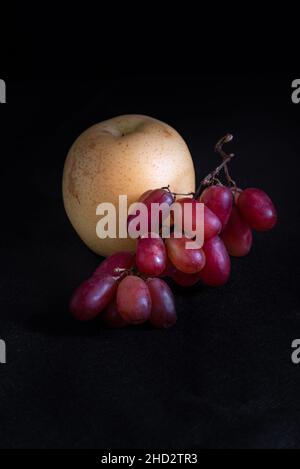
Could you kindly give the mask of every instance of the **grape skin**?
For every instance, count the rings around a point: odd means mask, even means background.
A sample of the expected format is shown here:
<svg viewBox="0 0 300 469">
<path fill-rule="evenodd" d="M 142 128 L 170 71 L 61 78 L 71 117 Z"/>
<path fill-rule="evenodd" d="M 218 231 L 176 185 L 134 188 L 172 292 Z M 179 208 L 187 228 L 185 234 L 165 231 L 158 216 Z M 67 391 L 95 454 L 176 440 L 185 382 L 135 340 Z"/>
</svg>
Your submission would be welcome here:
<svg viewBox="0 0 300 469">
<path fill-rule="evenodd" d="M 101 318 L 105 325 L 111 328 L 123 328 L 127 326 L 128 324 L 120 315 L 117 308 L 116 299 L 114 299 L 108 306 L 104 312 L 102 313 Z"/>
<path fill-rule="evenodd" d="M 223 242 L 218 236 L 215 237 L 206 242 L 203 248 L 206 256 L 206 263 L 204 267 L 200 273 L 199 271 L 199 277 L 204 284 L 215 287 L 223 285 L 228 281 L 230 276 L 231 266 L 229 255 Z"/>
<path fill-rule="evenodd" d="M 147 237 L 142 237 L 138 240 L 137 245 L 136 263 L 138 270 L 142 273 L 146 275 L 153 276 L 158 276 L 162 274 L 166 268 L 167 262 L 167 255 L 165 245 L 163 241 L 160 237 L 153 237 L 153 234 L 149 233 Z"/>
<path fill-rule="evenodd" d="M 138 202 L 144 202 L 150 195 L 153 191 L 154 190 L 148 190 L 146 191 L 139 197 Z"/>
<path fill-rule="evenodd" d="M 189 287 L 193 286 L 199 282 L 199 273 L 193 274 L 187 274 L 178 270 L 171 262 L 168 258 L 167 265 L 167 266 L 161 277 L 167 277 L 171 278 L 174 282 L 183 287 Z"/>
<path fill-rule="evenodd" d="M 269 231 L 276 225 L 277 221 L 277 213 L 275 208 L 271 200 L 267 194 L 263 190 L 252 188 L 250 188 L 243 191 L 240 195 L 238 199 L 238 207 L 240 212 L 242 216 L 252 229 L 258 231 Z"/>
<path fill-rule="evenodd" d="M 217 235 L 221 232 L 222 226 L 221 222 L 215 214 L 206 206 L 204 206 L 204 239 L 205 241 Z M 189 233 L 185 227 L 185 223 L 188 227 L 189 224 L 185 222 L 184 209 L 185 204 L 191 204 L 192 206 L 191 212 L 192 216 L 192 220 L 190 224 L 192 231 L 195 232 L 197 227 L 197 220 L 196 216 L 197 210 L 197 206 L 200 202 L 194 199 L 190 198 L 184 198 L 179 200 L 176 202 L 182 205 L 182 230 L 186 230 L 185 231 L 186 236 L 191 237 L 193 233 Z"/>
<path fill-rule="evenodd" d="M 252 246 L 253 239 L 252 232 L 248 224 L 244 221 L 239 212 L 238 208 L 234 206 L 228 223 L 224 231 L 221 235 L 221 239 L 222 239 L 226 247 L 228 252 L 231 256 L 238 257 L 243 257 L 247 255 L 250 251 Z"/>
<path fill-rule="evenodd" d="M 135 255 L 130 252 L 122 251 L 114 254 L 106 258 L 99 266 L 94 272 L 93 276 L 100 276 L 111 275 L 116 278 L 120 278 L 123 274 L 124 269 L 129 271 L 134 265 L 135 259 Z M 118 268 L 120 270 L 118 273 Z"/>
<path fill-rule="evenodd" d="M 156 189 L 150 192 L 150 194 L 144 198 L 143 202 L 146 206 L 151 208 L 151 203 L 156 203 L 160 204 L 165 203 L 171 206 L 174 201 L 174 197 L 172 193 L 167 190 L 163 189 Z"/>
<path fill-rule="evenodd" d="M 166 267 L 164 271 L 159 277 L 161 278 L 166 277 L 170 277 L 171 279 L 173 272 L 175 272 L 177 270 L 176 268 L 171 262 L 168 256 L 167 255 L 167 260 Z"/>
<path fill-rule="evenodd" d="M 82 321 L 86 321 L 94 319 L 97 316 L 105 309 L 112 300 L 117 289 L 117 284 L 115 279 L 111 276 L 105 276 L 101 277 L 92 277 L 81 284 L 75 291 L 72 296 L 70 303 L 70 312 L 75 319 Z"/>
<path fill-rule="evenodd" d="M 151 206 L 153 203 L 158 204 L 166 204 L 170 206 L 174 203 L 174 196 L 168 191 L 164 189 L 157 189 L 150 191 L 146 191 L 138 201 L 144 203 L 148 210 L 147 219 L 147 232 L 151 232 Z M 136 214 L 132 214 L 128 216 L 127 221 L 127 225 L 129 231 L 130 225 L 135 218 L 139 215 L 138 210 Z M 159 218 L 159 222 L 161 226 L 163 219 L 162 214 L 160 211 Z M 140 222 L 135 229 L 140 230 Z"/>
<path fill-rule="evenodd" d="M 216 236 L 220 233 L 222 229 L 222 225 L 221 222 L 217 216 L 206 206 L 204 206 L 204 240 L 207 241 L 212 238 Z"/>
<path fill-rule="evenodd" d="M 176 283 L 181 286 L 185 288 L 191 287 L 195 285 L 200 282 L 199 272 L 194 274 L 187 274 L 176 269 L 171 275 L 171 277 L 174 281 Z"/>
<path fill-rule="evenodd" d="M 152 304 L 150 320 L 151 324 L 157 328 L 170 328 L 176 323 L 177 319 L 174 297 L 172 291 L 163 279 L 154 278 L 147 280 L 147 285 L 150 292 Z"/>
<path fill-rule="evenodd" d="M 124 278 L 119 284 L 117 292 L 117 308 L 119 313 L 124 320 L 131 324 L 140 324 L 148 320 L 151 314 L 151 299 L 148 287 L 142 279 L 136 276 L 131 275 Z"/>
<path fill-rule="evenodd" d="M 178 239 L 173 236 L 166 240 L 166 243 L 168 255 L 171 261 L 177 269 L 187 274 L 192 274 L 198 272 L 204 268 L 205 262 L 205 255 L 203 249 L 186 249 L 185 244 L 190 241 L 187 237 L 178 238 Z"/>
<path fill-rule="evenodd" d="M 207 206 L 219 219 L 222 225 L 223 231 L 228 222 L 231 212 L 233 204 L 233 196 L 231 190 L 227 187 L 219 185 L 215 185 L 205 189 L 201 195 L 199 200 Z"/>
</svg>

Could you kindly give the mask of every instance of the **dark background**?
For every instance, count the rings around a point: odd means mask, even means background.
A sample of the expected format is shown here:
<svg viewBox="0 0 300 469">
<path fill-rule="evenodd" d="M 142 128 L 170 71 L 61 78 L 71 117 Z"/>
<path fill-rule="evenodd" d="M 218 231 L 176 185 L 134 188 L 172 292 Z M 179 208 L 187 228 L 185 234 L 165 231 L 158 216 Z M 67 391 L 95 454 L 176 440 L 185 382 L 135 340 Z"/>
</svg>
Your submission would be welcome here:
<svg viewBox="0 0 300 469">
<path fill-rule="evenodd" d="M 34 77 L 15 79 L 9 74 L 0 77 L 7 80 L 7 105 L 0 105 L 1 221 L 0 338 L 7 342 L 7 364 L 0 366 L 0 447 L 5 448 L 300 448 L 299 389 L 300 366 L 291 363 L 291 342 L 300 337 L 299 283 L 299 217 L 300 105 L 291 104 L 291 83 L 300 73 L 239 74 L 233 75 L 223 73 L 183 75 L 172 73 L 109 73 L 104 69 L 101 77 L 90 80 L 74 75 L 64 79 Z M 255 235 L 254 248 L 248 258 L 232 261 L 232 276 L 229 284 L 217 290 L 199 286 L 186 290 L 174 287 L 179 320 L 171 331 L 158 331 L 145 327 L 114 331 L 103 329 L 100 323 L 76 324 L 67 316 L 68 299 L 75 286 L 93 271 L 101 260 L 85 247 L 71 227 L 62 206 L 61 181 L 64 161 L 69 147 L 80 133 L 94 123 L 124 113 L 143 113 L 167 122 L 178 130 L 190 147 L 199 180 L 217 165 L 218 159 L 213 150 L 214 143 L 227 132 L 232 132 L 236 140 L 227 148 L 237 153 L 232 165 L 233 176 L 241 187 L 258 187 L 264 189 L 274 200 L 279 212 L 279 224 L 273 232 Z"/>
</svg>

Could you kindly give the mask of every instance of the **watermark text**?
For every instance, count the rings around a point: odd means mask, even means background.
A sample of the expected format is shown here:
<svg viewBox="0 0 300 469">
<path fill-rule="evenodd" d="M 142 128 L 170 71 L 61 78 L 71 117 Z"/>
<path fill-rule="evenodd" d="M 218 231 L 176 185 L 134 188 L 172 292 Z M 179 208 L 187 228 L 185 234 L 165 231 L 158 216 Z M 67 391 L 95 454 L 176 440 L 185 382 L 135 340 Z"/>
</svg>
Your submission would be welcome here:
<svg viewBox="0 0 300 469">
<path fill-rule="evenodd" d="M 292 93 L 292 102 L 295 104 L 299 104 L 300 102 L 300 79 L 295 79 L 292 83 L 292 87 L 294 90 Z"/>
<path fill-rule="evenodd" d="M 0 339 L 0 364 L 5 364 L 6 362 L 6 344 L 4 340 Z"/>
<path fill-rule="evenodd" d="M 292 343 L 292 349 L 294 350 L 291 356 L 292 362 L 296 365 L 300 364 L 300 339 L 295 339 Z"/>
<path fill-rule="evenodd" d="M 96 211 L 96 215 L 101 217 L 96 226 L 96 233 L 98 238 L 103 239 L 109 238 L 113 239 L 117 238 L 124 239 L 130 238 L 135 239 L 142 237 L 160 237 L 167 239 L 172 236 L 179 239 L 184 237 L 187 238 L 186 249 L 201 249 L 204 243 L 204 203 L 198 203 L 197 204 L 187 203 L 182 204 L 174 202 L 170 207 L 167 203 L 152 203 L 150 208 L 145 204 L 141 202 L 137 202 L 130 205 L 128 210 L 127 195 L 120 195 L 118 207 L 111 203 L 102 203 L 97 206 Z"/>
<path fill-rule="evenodd" d="M 4 80 L 2 79 L 0 79 L 0 103 L 6 103 L 6 84 Z"/>
</svg>

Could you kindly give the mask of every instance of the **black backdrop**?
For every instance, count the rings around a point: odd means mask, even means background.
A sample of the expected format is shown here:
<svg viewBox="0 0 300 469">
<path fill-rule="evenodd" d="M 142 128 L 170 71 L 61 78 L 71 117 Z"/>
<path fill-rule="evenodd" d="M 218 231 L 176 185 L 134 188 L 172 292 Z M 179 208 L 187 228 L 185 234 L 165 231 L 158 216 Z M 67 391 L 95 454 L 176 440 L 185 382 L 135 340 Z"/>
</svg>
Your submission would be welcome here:
<svg viewBox="0 0 300 469">
<path fill-rule="evenodd" d="M 7 364 L 0 366 L 0 446 L 4 448 L 268 448 L 300 448 L 299 407 L 300 366 L 291 362 L 291 342 L 300 337 L 299 282 L 299 210 L 300 106 L 291 102 L 291 83 L 299 74 L 270 74 L 264 75 L 197 75 L 191 76 L 161 75 L 109 75 L 97 80 L 7 80 L 7 105 L 0 105 L 1 203 L 1 284 L 0 337 L 7 343 Z M 75 324 L 67 315 L 67 303 L 72 289 L 93 271 L 100 259 L 86 248 L 74 232 L 64 212 L 61 194 L 61 178 L 65 156 L 74 139 L 91 124 L 124 113 L 144 113 L 165 121 L 176 128 L 186 140 L 192 152 L 198 180 L 216 165 L 217 160 L 212 147 L 220 136 L 229 131 L 236 137 L 230 148 L 237 156 L 232 164 L 234 177 L 242 187 L 261 187 L 271 195 L 279 211 L 279 226 L 270 233 L 256 235 L 253 251 L 246 259 L 233 260 L 231 282 L 222 288 L 212 289 L 198 286 L 188 290 L 175 287 L 179 321 L 174 329 L 167 331 L 157 331 L 147 327 L 114 331 L 103 329 L 99 323 Z"/>
</svg>

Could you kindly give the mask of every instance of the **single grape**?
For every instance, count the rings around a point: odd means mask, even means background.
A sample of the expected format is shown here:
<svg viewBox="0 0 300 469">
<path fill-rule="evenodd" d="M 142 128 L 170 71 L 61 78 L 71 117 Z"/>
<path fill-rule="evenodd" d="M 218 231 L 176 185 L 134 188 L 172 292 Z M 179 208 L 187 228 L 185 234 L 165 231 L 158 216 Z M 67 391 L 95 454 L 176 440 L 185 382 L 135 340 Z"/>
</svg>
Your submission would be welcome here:
<svg viewBox="0 0 300 469">
<path fill-rule="evenodd" d="M 138 202 L 144 202 L 153 191 L 154 190 L 148 190 L 146 191 L 139 197 Z"/>
<path fill-rule="evenodd" d="M 230 189 L 224 186 L 220 185 L 214 185 L 205 189 L 201 196 L 199 200 L 207 206 L 219 219 L 222 225 L 222 229 L 224 229 L 228 222 L 231 213 L 233 202 L 233 198 L 232 193 Z"/>
<path fill-rule="evenodd" d="M 119 313 L 124 320 L 131 324 L 139 324 L 148 320 L 151 313 L 151 299 L 148 287 L 142 279 L 136 276 L 131 275 L 124 278 L 119 284 L 117 292 L 117 308 Z"/>
<path fill-rule="evenodd" d="M 145 192 L 138 201 L 144 203 L 147 208 L 147 219 L 145 223 L 147 227 L 146 231 L 149 232 L 151 231 L 151 205 L 155 203 L 156 204 L 166 204 L 170 206 L 174 203 L 174 196 L 168 190 L 162 189 L 157 189 Z M 137 214 L 131 214 L 128 216 L 127 223 L 128 231 L 132 223 L 139 215 L 139 211 L 137 211 Z M 163 221 L 163 215 L 160 211 L 159 218 L 159 225 L 161 225 Z M 138 223 L 136 228 L 140 231 L 140 223 Z"/>
<path fill-rule="evenodd" d="M 167 266 L 165 270 L 161 276 L 159 277 L 168 277 L 175 281 L 174 282 L 183 287 L 189 287 L 193 286 L 197 283 L 199 282 L 199 273 L 193 274 L 187 274 L 178 270 L 171 262 L 169 258 L 167 261 Z"/>
<path fill-rule="evenodd" d="M 147 190 L 139 197 L 138 202 L 143 203 L 153 191 L 154 190 Z M 127 226 L 129 229 L 130 224 L 140 213 L 141 212 L 137 211 L 137 214 L 129 214 L 127 220 Z M 140 225 L 138 225 L 138 230 L 140 227 Z"/>
<path fill-rule="evenodd" d="M 130 252 L 118 252 L 106 258 L 99 266 L 94 272 L 93 276 L 100 276 L 111 275 L 117 278 L 122 276 L 124 270 L 130 270 L 134 265 L 135 259 L 135 255 Z"/>
<path fill-rule="evenodd" d="M 165 271 L 167 263 L 167 255 L 165 245 L 161 238 L 149 233 L 146 238 L 145 235 L 139 239 L 137 243 L 136 264 L 139 271 L 143 274 L 151 276 L 159 276 Z"/>
<path fill-rule="evenodd" d="M 156 203 L 160 204 L 165 203 L 171 206 L 174 201 L 174 197 L 172 193 L 165 189 L 155 189 L 146 197 L 145 197 L 143 201 L 147 207 L 151 207 L 151 203 Z"/>
<path fill-rule="evenodd" d="M 250 252 L 252 245 L 253 238 L 251 229 L 241 216 L 237 207 L 234 206 L 228 223 L 225 229 L 221 235 L 221 239 L 222 239 L 226 247 L 228 252 L 231 256 L 238 257 L 244 257 Z"/>
<path fill-rule="evenodd" d="M 202 249 L 186 249 L 186 243 L 190 241 L 188 238 L 184 237 L 176 239 L 173 234 L 170 238 L 166 239 L 166 244 L 168 255 L 171 261 L 177 269 L 183 272 L 188 274 L 192 274 L 198 272 L 204 268 L 205 262 L 205 255 Z"/>
<path fill-rule="evenodd" d="M 151 324 L 158 328 L 167 328 L 172 327 L 176 323 L 177 317 L 176 313 L 174 297 L 172 291 L 163 279 L 153 278 L 147 280 L 147 286 L 149 290 L 152 304 L 150 320 Z"/>
<path fill-rule="evenodd" d="M 212 238 L 216 236 L 221 232 L 222 228 L 222 224 L 218 217 L 205 205 L 204 208 L 204 240 L 207 241 Z"/>
<path fill-rule="evenodd" d="M 197 284 L 200 280 L 200 272 L 193 274 L 187 274 L 176 269 L 170 276 L 174 281 L 176 283 L 181 286 L 186 288 L 191 287 Z"/>
<path fill-rule="evenodd" d="M 120 315 L 117 308 L 116 299 L 114 299 L 108 306 L 102 314 L 101 317 L 102 320 L 108 327 L 113 328 L 122 328 L 126 326 L 128 324 Z"/>
<path fill-rule="evenodd" d="M 174 272 L 177 271 L 176 267 L 172 264 L 169 258 L 167 256 L 167 262 L 166 267 L 164 271 L 161 275 L 158 276 L 161 278 L 165 277 L 169 277 L 171 278 Z"/>
<path fill-rule="evenodd" d="M 186 236 L 191 237 L 192 233 L 188 231 L 188 226 L 190 225 L 193 232 L 195 232 L 197 227 L 197 206 L 200 202 L 188 197 L 186 198 L 180 199 L 176 202 L 182 205 L 182 228 L 186 235 Z M 206 206 L 204 206 L 204 240 L 207 240 L 219 234 L 222 228 L 222 224 L 216 215 Z M 192 204 L 191 212 L 192 220 L 189 225 L 185 217 L 184 209 L 186 204 Z M 202 222 L 202 220 L 199 221 Z"/>
<path fill-rule="evenodd" d="M 224 243 L 218 236 L 211 239 L 206 242 L 203 248 L 206 258 L 206 263 L 202 271 L 198 274 L 203 283 L 209 286 L 215 286 L 215 287 L 223 285 L 229 280 L 231 267 L 230 259 Z"/>
<path fill-rule="evenodd" d="M 250 188 L 243 191 L 240 195 L 238 201 L 238 208 L 242 216 L 252 229 L 258 231 L 267 231 L 272 229 L 276 225 L 277 221 L 277 213 L 275 208 L 271 200 L 267 194 L 263 191 L 259 189 Z"/>
<path fill-rule="evenodd" d="M 70 311 L 74 318 L 81 321 L 87 321 L 93 319 L 103 311 L 113 299 L 117 289 L 116 279 L 111 276 L 104 276 L 102 277 L 92 277 L 81 284 L 75 291 L 70 302 Z"/>
</svg>

